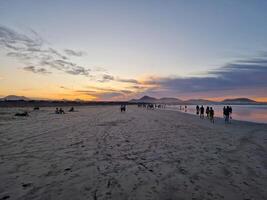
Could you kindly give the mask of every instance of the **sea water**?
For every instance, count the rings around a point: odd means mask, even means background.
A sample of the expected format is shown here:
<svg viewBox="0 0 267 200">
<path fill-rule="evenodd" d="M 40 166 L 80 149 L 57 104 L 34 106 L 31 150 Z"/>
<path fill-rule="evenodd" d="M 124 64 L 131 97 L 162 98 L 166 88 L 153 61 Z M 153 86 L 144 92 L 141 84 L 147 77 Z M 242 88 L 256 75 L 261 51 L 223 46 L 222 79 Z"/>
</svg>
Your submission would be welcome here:
<svg viewBox="0 0 267 200">
<path fill-rule="evenodd" d="M 233 110 L 232 114 L 232 118 L 235 120 L 239 120 L 246 121 L 263 123 L 267 123 L 267 105 L 231 105 L 231 106 Z M 223 118 L 223 107 L 228 105 L 204 105 L 205 111 L 207 106 L 211 106 L 214 109 L 215 113 L 215 117 L 219 117 Z M 196 105 L 187 105 L 187 113 L 194 114 L 196 114 Z M 171 105 L 166 107 L 172 110 L 177 110 L 183 112 L 185 112 L 184 105 L 182 106 L 182 110 L 180 110 L 180 105 Z M 201 106 L 200 104 L 199 107 Z"/>
</svg>

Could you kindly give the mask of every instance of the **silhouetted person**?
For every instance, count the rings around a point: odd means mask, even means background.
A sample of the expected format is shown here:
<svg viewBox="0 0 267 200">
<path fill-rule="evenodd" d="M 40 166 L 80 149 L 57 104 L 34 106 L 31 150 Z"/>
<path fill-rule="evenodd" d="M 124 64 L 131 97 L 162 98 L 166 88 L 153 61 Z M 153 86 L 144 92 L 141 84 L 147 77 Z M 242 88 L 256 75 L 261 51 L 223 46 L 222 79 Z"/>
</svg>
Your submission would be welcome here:
<svg viewBox="0 0 267 200">
<path fill-rule="evenodd" d="M 210 109 L 208 105 L 206 109 L 206 115 L 208 119 L 209 117 L 209 113 Z"/>
<path fill-rule="evenodd" d="M 121 105 L 121 107 L 120 108 L 121 112 L 126 112 L 126 105 Z"/>
<path fill-rule="evenodd" d="M 70 112 L 74 112 L 74 107 L 71 107 L 69 111 Z"/>
<path fill-rule="evenodd" d="M 15 116 L 24 117 L 28 117 L 29 115 L 27 111 L 20 113 L 16 113 Z"/>
<path fill-rule="evenodd" d="M 210 107 L 209 112 L 210 121 L 213 123 L 214 123 L 214 111 L 212 107 Z"/>
<path fill-rule="evenodd" d="M 59 110 L 59 114 L 65 114 L 65 112 L 61 107 Z"/>
<path fill-rule="evenodd" d="M 196 107 L 196 114 L 199 115 L 199 109 L 200 109 L 198 105 Z"/>
<path fill-rule="evenodd" d="M 232 108 L 233 107 L 229 106 L 229 123 L 232 118 Z"/>
<path fill-rule="evenodd" d="M 225 107 L 224 105 L 223 109 L 223 113 L 225 121 L 225 123 L 229 123 L 229 106 Z"/>
<path fill-rule="evenodd" d="M 60 114 L 58 107 L 57 109 L 56 107 L 55 114 Z"/>
<path fill-rule="evenodd" d="M 204 110 L 205 110 L 203 106 L 203 104 L 200 108 L 200 118 L 203 119 L 204 119 Z"/>
<path fill-rule="evenodd" d="M 187 112 L 187 106 L 185 104 L 185 112 Z"/>
</svg>

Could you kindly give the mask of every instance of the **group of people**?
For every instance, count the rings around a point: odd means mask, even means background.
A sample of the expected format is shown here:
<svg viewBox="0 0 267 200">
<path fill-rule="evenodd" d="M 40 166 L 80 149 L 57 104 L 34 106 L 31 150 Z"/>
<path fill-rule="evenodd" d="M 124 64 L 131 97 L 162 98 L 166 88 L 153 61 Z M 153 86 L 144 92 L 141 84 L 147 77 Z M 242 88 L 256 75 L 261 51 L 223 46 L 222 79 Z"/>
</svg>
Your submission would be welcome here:
<svg viewBox="0 0 267 200">
<path fill-rule="evenodd" d="M 231 117 L 232 111 L 232 107 L 230 106 L 225 106 L 227 107 L 224 106 L 223 110 L 223 114 L 225 121 L 225 123 L 230 123 L 230 119 L 233 117 Z"/>
<path fill-rule="evenodd" d="M 56 114 L 65 114 L 65 111 L 61 108 L 56 108 L 55 113 Z M 74 110 L 75 112 L 74 107 L 71 107 L 69 110 L 69 112 L 74 112 Z"/>
<path fill-rule="evenodd" d="M 146 108 L 151 110 L 159 108 L 157 109 L 161 109 L 162 108 L 163 109 L 167 106 L 164 104 L 160 104 L 146 103 L 138 103 L 137 106 L 140 107 Z"/>
<path fill-rule="evenodd" d="M 203 105 L 200 107 L 198 104 L 196 107 L 196 114 L 200 116 L 201 119 L 204 119 L 204 112 L 206 113 L 206 117 L 213 123 L 214 123 L 214 115 L 215 113 L 213 108 L 208 106 L 206 107 L 206 111 Z"/>
<path fill-rule="evenodd" d="M 233 117 L 231 117 L 232 111 L 232 107 L 230 106 L 224 106 L 223 109 L 223 114 L 225 121 L 225 123 L 230 123 L 230 119 Z M 205 114 L 206 113 L 207 118 L 210 119 L 211 122 L 214 123 L 214 115 L 215 113 L 213 108 L 208 106 L 206 108 Z M 202 104 L 201 108 L 198 104 L 196 107 L 196 114 L 201 116 L 200 117 L 200 118 L 204 119 L 204 110 L 205 110 Z"/>
<path fill-rule="evenodd" d="M 56 108 L 55 113 L 56 114 L 65 114 L 65 111 L 61 108 Z"/>
</svg>

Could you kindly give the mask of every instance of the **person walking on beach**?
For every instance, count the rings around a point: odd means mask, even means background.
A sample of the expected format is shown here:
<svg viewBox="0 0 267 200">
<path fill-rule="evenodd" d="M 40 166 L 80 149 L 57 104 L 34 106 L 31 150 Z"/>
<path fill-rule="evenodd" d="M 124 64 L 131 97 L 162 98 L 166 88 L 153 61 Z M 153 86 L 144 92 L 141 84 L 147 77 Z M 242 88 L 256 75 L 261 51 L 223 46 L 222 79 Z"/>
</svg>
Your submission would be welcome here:
<svg viewBox="0 0 267 200">
<path fill-rule="evenodd" d="M 208 105 L 206 109 L 206 115 L 208 119 L 209 117 L 209 111 L 210 109 Z"/>
<path fill-rule="evenodd" d="M 126 112 L 126 105 L 121 105 L 120 108 L 121 113 L 122 112 Z"/>
<path fill-rule="evenodd" d="M 185 104 L 185 112 L 187 112 L 187 106 Z"/>
<path fill-rule="evenodd" d="M 223 111 L 223 115 L 225 120 L 225 124 L 228 123 L 229 123 L 229 106 L 225 107 L 224 105 Z"/>
<path fill-rule="evenodd" d="M 203 104 L 200 108 L 200 118 L 203 119 L 204 119 L 204 110 L 205 110 L 203 106 Z"/>
<path fill-rule="evenodd" d="M 229 124 L 231 122 L 232 118 L 232 108 L 233 107 L 229 106 Z"/>
<path fill-rule="evenodd" d="M 199 109 L 200 109 L 198 105 L 196 107 L 196 114 L 199 115 Z"/>
<path fill-rule="evenodd" d="M 210 120 L 213 124 L 214 122 L 214 111 L 212 107 L 209 108 L 209 114 Z"/>
</svg>

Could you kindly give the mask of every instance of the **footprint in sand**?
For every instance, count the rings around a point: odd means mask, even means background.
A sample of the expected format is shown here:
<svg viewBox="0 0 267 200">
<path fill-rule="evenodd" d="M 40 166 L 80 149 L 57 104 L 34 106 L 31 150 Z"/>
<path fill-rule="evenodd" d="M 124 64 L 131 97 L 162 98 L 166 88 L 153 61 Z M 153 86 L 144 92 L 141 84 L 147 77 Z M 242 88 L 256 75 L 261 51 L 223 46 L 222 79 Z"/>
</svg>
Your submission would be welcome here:
<svg viewBox="0 0 267 200">
<path fill-rule="evenodd" d="M 6 195 L 1 198 L 0 199 L 1 200 L 5 200 L 10 198 L 10 196 L 8 195 Z"/>
<path fill-rule="evenodd" d="M 33 185 L 32 184 L 32 183 L 23 183 L 22 186 L 25 190 L 27 188 Z"/>
</svg>

